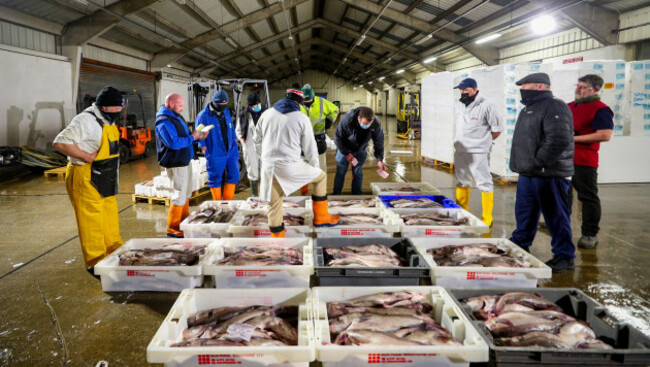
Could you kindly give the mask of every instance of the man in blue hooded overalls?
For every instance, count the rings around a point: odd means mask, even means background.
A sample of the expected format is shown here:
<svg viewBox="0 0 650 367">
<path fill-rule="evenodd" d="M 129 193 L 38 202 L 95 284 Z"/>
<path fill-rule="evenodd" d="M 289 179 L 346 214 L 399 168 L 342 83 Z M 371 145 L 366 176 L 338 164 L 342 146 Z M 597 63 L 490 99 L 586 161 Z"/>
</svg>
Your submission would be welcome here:
<svg viewBox="0 0 650 367">
<path fill-rule="evenodd" d="M 239 153 L 235 128 L 229 111 L 227 107 L 229 100 L 227 93 L 223 90 L 218 90 L 213 96 L 212 100 L 205 109 L 198 114 L 196 124 L 206 126 L 213 125 L 217 130 L 198 144 L 206 155 L 208 178 L 208 185 L 211 191 L 213 200 L 233 200 L 236 186 L 239 179 L 239 169 L 238 165 Z M 224 170 L 226 174 L 226 181 L 222 188 Z"/>
</svg>

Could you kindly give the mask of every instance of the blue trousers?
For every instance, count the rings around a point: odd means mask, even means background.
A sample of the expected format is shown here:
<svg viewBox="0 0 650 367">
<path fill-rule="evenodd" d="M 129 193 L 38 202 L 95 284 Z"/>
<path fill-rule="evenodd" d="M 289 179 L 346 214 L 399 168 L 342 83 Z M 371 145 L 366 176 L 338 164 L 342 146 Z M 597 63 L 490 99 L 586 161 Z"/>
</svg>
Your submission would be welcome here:
<svg viewBox="0 0 650 367">
<path fill-rule="evenodd" d="M 572 234 L 568 194 L 570 186 L 569 180 L 559 177 L 533 177 L 520 175 L 517 184 L 515 212 L 517 227 L 511 236 L 511 241 L 523 248 L 529 247 L 532 243 L 537 231 L 541 211 L 544 216 L 551 238 L 552 251 L 554 255 L 570 259 L 575 258 L 575 247 L 572 241 Z"/>
<path fill-rule="evenodd" d="M 358 163 L 356 166 L 352 168 L 353 176 L 351 191 L 354 196 L 362 193 L 362 189 L 363 173 L 362 169 L 367 157 L 367 151 L 362 151 L 351 153 L 357 159 Z M 337 167 L 334 182 L 333 195 L 340 195 L 342 191 L 346 174 L 347 172 L 349 163 L 347 159 L 347 155 L 342 154 L 338 149 L 336 155 Z"/>
<path fill-rule="evenodd" d="M 238 161 L 239 157 L 236 151 L 234 153 L 230 152 L 227 156 L 219 157 L 211 157 L 207 162 L 208 182 L 208 186 L 216 188 L 222 186 L 224 171 L 226 172 L 226 182 L 228 183 L 237 184 L 240 178 Z"/>
</svg>

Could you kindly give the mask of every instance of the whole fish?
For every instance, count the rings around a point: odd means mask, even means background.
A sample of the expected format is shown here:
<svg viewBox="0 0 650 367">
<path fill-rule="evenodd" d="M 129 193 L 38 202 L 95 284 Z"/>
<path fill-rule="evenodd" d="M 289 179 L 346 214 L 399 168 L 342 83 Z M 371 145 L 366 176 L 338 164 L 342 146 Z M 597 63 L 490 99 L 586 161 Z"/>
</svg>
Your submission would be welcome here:
<svg viewBox="0 0 650 367">
<path fill-rule="evenodd" d="M 467 256 L 461 253 L 457 253 L 447 257 L 436 260 L 437 265 L 442 266 L 467 266 L 490 267 L 528 268 L 532 266 L 528 261 L 511 257 L 507 255 L 496 255 L 492 254 L 484 257 L 482 256 Z"/>
<path fill-rule="evenodd" d="M 494 339 L 495 345 L 500 346 L 529 347 L 553 348 L 556 349 L 571 349 L 571 345 L 565 342 L 557 336 L 551 333 L 539 331 L 534 331 L 521 335 L 512 337 L 496 338 Z"/>
<path fill-rule="evenodd" d="M 252 209 L 264 209 L 268 208 L 269 204 L 268 202 L 264 201 L 260 201 L 259 199 L 255 198 L 249 198 L 248 200 L 249 204 Z M 284 208 L 301 208 L 302 206 L 292 201 L 290 201 L 284 200 L 282 204 L 283 209 Z"/>
<path fill-rule="evenodd" d="M 218 206 L 213 204 L 209 204 L 196 212 L 192 213 L 188 220 L 189 224 L 216 223 L 226 223 L 230 221 L 234 215 L 236 209 L 232 209 L 228 204 L 223 204 Z"/>
<path fill-rule="evenodd" d="M 420 346 L 425 344 L 413 341 L 406 340 L 397 337 L 389 333 L 367 330 L 352 330 L 350 331 L 345 331 L 338 335 L 334 342 L 335 344 L 346 345 L 384 345 L 407 346 Z"/>
<path fill-rule="evenodd" d="M 459 346 L 463 346 L 463 344 L 456 340 L 448 333 L 443 333 L 438 331 L 430 330 L 421 330 L 409 334 L 405 336 L 406 340 L 418 342 L 423 344 L 432 345 L 442 345 Z"/>
<path fill-rule="evenodd" d="M 455 219 L 448 215 L 444 213 L 414 213 L 412 214 L 406 214 L 400 215 L 406 225 L 419 225 L 442 226 L 455 226 L 468 225 L 470 220 L 466 217 Z"/>
<path fill-rule="evenodd" d="M 415 199 L 403 198 L 395 199 L 389 201 L 391 207 L 396 208 L 442 208 L 443 206 L 439 203 L 435 201 L 428 198 L 419 198 Z"/>
<path fill-rule="evenodd" d="M 238 266 L 255 265 L 265 266 L 274 265 L 303 265 L 303 257 L 302 253 L 294 248 L 270 245 L 263 246 L 246 246 L 237 248 L 224 246 L 224 257 L 215 263 L 219 265 L 240 265 Z"/>
<path fill-rule="evenodd" d="M 349 199 L 345 200 L 341 199 L 328 200 L 328 206 L 332 208 L 337 207 L 360 208 L 371 208 L 376 206 L 374 197 L 367 199 Z"/>
<path fill-rule="evenodd" d="M 485 323 L 485 325 L 495 337 L 509 337 L 522 335 L 531 332 L 536 331 L 555 332 L 559 330 L 561 326 L 571 321 L 575 321 L 575 319 L 563 313 L 554 311 L 533 311 L 529 312 L 510 312 L 488 319 Z"/>
<path fill-rule="evenodd" d="M 482 320 L 486 320 L 490 317 L 494 315 L 494 306 L 500 297 L 499 295 L 483 295 L 469 298 L 461 301 L 465 304 L 469 306 L 473 314 L 477 319 Z"/>
<path fill-rule="evenodd" d="M 396 188 L 389 188 L 391 187 L 381 188 L 380 191 L 383 192 L 416 192 L 421 191 L 417 188 L 413 187 L 409 185 L 404 185 Z"/>
<path fill-rule="evenodd" d="M 330 333 L 337 334 L 345 330 L 365 329 L 369 330 L 391 332 L 404 328 L 408 328 L 417 326 L 428 323 L 432 324 L 436 322 L 429 316 L 428 318 L 414 317 L 406 315 L 386 315 L 370 314 L 355 313 L 343 315 L 334 319 L 329 319 L 330 327 Z"/>
<path fill-rule="evenodd" d="M 380 225 L 383 224 L 383 219 L 377 215 L 369 213 L 355 213 L 345 214 L 339 213 L 341 219 L 338 225 L 361 225 L 376 224 Z"/>
<path fill-rule="evenodd" d="M 402 262 L 398 254 L 386 246 L 377 244 L 372 244 L 363 246 L 345 246 L 341 248 L 324 248 L 326 266 L 352 266 L 375 267 L 397 267 L 402 266 Z"/>
<path fill-rule="evenodd" d="M 200 256 L 204 254 L 206 245 L 196 245 L 188 246 L 180 244 L 166 244 L 158 248 L 130 249 L 124 251 L 119 254 L 119 266 L 193 266 L 199 263 Z"/>
<path fill-rule="evenodd" d="M 356 246 L 345 246 L 341 247 L 341 250 L 360 254 L 377 255 L 384 255 L 389 256 L 394 258 L 398 258 L 400 256 L 389 247 L 384 245 L 378 244 L 368 244 L 370 245 Z"/>
<path fill-rule="evenodd" d="M 508 253 L 508 249 L 498 244 L 484 243 L 472 243 L 474 244 L 453 245 L 449 245 L 441 247 L 428 249 L 427 252 L 433 256 L 434 260 L 438 260 L 443 259 L 455 254 L 463 254 L 469 256 L 481 256 L 485 257 L 492 256 L 500 256 Z"/>
<path fill-rule="evenodd" d="M 352 299 L 346 301 L 345 304 L 356 306 L 381 307 L 391 308 L 392 307 L 399 307 L 424 303 L 427 301 L 427 297 L 423 294 L 419 292 L 409 291 L 403 290 L 405 291 L 388 292 L 373 294 Z"/>
<path fill-rule="evenodd" d="M 537 295 L 523 292 L 510 292 L 512 293 L 507 293 L 501 296 L 495 305 L 495 312 L 498 316 L 506 311 L 506 305 L 514 303 L 528 307 L 534 310 L 550 310 L 560 312 L 563 310 L 554 303 L 547 300 Z"/>
<path fill-rule="evenodd" d="M 241 225 L 242 226 L 268 226 L 268 219 L 267 215 L 262 213 L 257 213 L 259 214 L 247 215 Z M 283 216 L 283 221 L 286 226 L 295 226 L 304 225 L 305 221 L 303 217 L 285 213 Z"/>
<path fill-rule="evenodd" d="M 332 319 L 346 314 L 360 313 L 365 314 L 372 314 L 396 316 L 409 316 L 419 318 L 426 318 L 431 317 L 424 312 L 411 308 L 400 307 L 396 308 L 385 308 L 361 306 L 353 306 L 338 302 L 327 303 L 327 308 L 328 318 Z"/>
</svg>

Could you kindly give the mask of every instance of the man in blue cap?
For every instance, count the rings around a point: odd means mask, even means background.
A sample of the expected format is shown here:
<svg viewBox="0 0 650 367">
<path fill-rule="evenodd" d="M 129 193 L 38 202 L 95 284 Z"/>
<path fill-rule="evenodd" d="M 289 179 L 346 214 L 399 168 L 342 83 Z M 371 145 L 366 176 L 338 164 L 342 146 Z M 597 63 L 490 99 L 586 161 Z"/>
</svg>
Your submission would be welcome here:
<svg viewBox="0 0 650 367">
<path fill-rule="evenodd" d="M 240 111 L 237 118 L 236 129 L 237 136 L 241 143 L 243 153 L 251 189 L 251 195 L 255 197 L 259 196 L 259 157 L 255 150 L 254 139 L 255 129 L 258 121 L 261 115 L 267 108 L 262 105 L 260 97 L 257 92 L 252 92 L 247 96 L 248 107 Z"/>
<path fill-rule="evenodd" d="M 479 93 L 476 80 L 470 78 L 465 78 L 453 89 L 459 89 L 461 93 L 460 101 L 462 105 L 458 109 L 456 120 L 456 134 L 454 140 L 455 153 L 454 158 L 454 172 L 457 180 L 456 199 L 460 206 L 468 210 L 471 186 L 474 182 L 482 194 L 482 221 L 491 227 L 493 220 L 493 182 L 489 167 L 489 155 L 493 140 L 497 138 L 504 129 L 503 119 L 496 106 L 487 100 Z"/>
<path fill-rule="evenodd" d="M 535 237 L 541 212 L 544 216 L 551 238 L 551 244 L 554 257 L 546 263 L 555 274 L 574 268 L 575 247 L 572 241 L 569 202 L 570 177 L 574 174 L 574 139 L 573 116 L 566 102 L 554 97 L 550 89 L 550 77 L 544 73 L 533 73 L 516 82 L 521 88 L 521 101 L 525 106 L 518 116 L 512 142 L 510 162 L 510 170 L 519 173 L 516 196 L 515 211 L 517 228 L 512 233 L 511 241 L 528 251 Z"/>
<path fill-rule="evenodd" d="M 205 140 L 200 141 L 199 144 L 206 157 L 208 177 L 208 184 L 210 188 L 213 200 L 233 200 L 236 186 L 239 180 L 239 168 L 238 164 L 239 154 L 235 129 L 230 113 L 227 107 L 229 100 L 228 94 L 223 89 L 215 92 L 211 101 L 205 109 L 198 114 L 196 124 L 207 126 L 213 125 L 221 131 L 209 135 Z M 226 176 L 226 183 L 221 187 L 225 170 Z"/>
</svg>

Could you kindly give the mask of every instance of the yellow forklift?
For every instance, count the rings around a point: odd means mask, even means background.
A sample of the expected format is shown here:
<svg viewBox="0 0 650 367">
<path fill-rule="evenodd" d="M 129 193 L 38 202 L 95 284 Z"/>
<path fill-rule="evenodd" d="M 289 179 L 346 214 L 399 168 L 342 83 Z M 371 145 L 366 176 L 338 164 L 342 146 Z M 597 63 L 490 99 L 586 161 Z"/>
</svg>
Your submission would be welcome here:
<svg viewBox="0 0 650 367">
<path fill-rule="evenodd" d="M 420 91 L 412 90 L 400 90 L 398 93 L 397 120 L 397 126 L 398 138 L 407 140 L 420 139 L 421 124 L 420 109 Z"/>
</svg>

